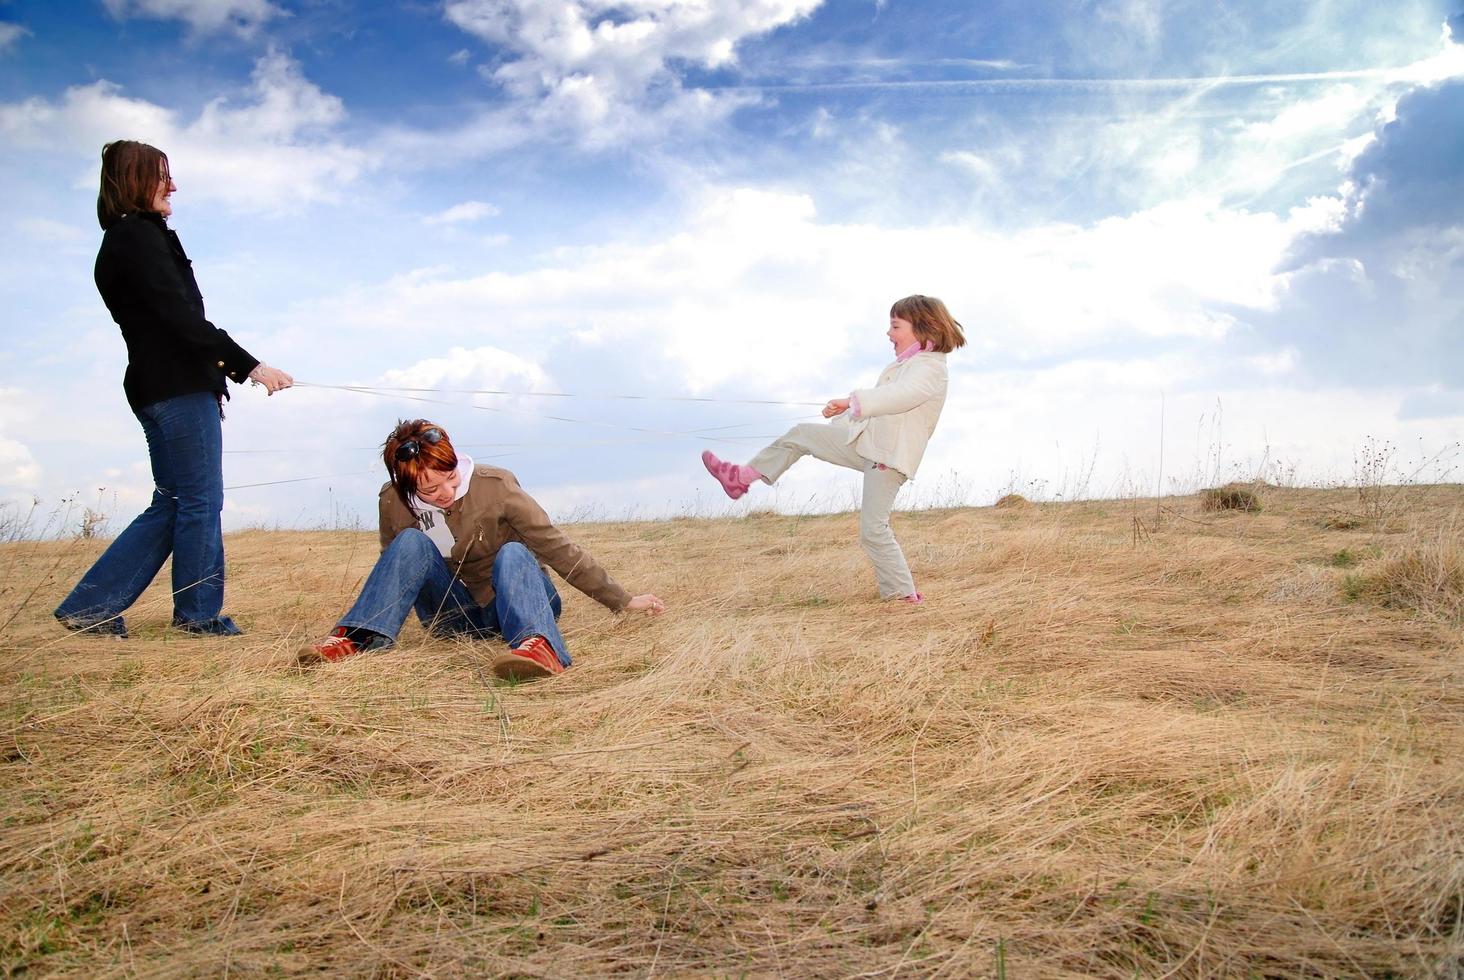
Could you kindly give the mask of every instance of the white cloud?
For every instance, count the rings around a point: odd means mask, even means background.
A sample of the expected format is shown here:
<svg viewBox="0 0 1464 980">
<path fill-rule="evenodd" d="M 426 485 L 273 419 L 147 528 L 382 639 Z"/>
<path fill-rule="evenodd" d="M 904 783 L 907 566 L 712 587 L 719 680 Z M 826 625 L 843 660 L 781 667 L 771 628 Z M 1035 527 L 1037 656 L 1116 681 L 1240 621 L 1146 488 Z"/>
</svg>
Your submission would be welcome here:
<svg viewBox="0 0 1464 980">
<path fill-rule="evenodd" d="M 1116 199 L 1147 203 L 1200 194 L 1250 200 L 1279 188 L 1301 168 L 1311 164 L 1319 174 L 1329 165 L 1340 178 L 1353 158 L 1372 141 L 1374 127 L 1388 120 L 1399 97 L 1416 86 L 1464 74 L 1464 45 L 1443 44 L 1439 51 L 1398 68 L 1369 68 L 1350 71 L 1263 75 L 1219 75 L 1186 79 L 1108 79 L 1107 84 L 1142 87 L 1185 82 L 1175 90 L 1184 93 L 1156 108 L 1132 114 L 1132 105 L 1106 123 L 1086 118 L 1074 127 L 1014 136 L 1011 141 L 1031 145 L 1030 160 L 1024 162 L 1024 180 L 1067 182 L 1078 172 Z M 1120 3 L 1114 10 L 1138 15 L 1153 5 Z M 1088 85 L 1087 80 L 1046 80 L 1056 85 Z M 1034 80 L 1010 80 L 1014 84 L 1034 84 Z"/>
<path fill-rule="evenodd" d="M 680 63 L 715 69 L 734 63 L 737 43 L 799 20 L 817 7 L 822 0 L 641 0 L 628 4 L 597 0 L 450 0 L 445 9 L 446 18 L 461 29 L 501 49 L 507 56 L 485 72 L 512 96 L 535 107 L 539 124 L 570 124 L 590 143 L 619 142 L 678 123 L 690 125 L 718 118 L 750 97 L 682 89 L 677 71 Z"/>
<path fill-rule="evenodd" d="M 527 391 L 548 391 L 554 389 L 549 377 L 538 363 L 490 345 L 470 349 L 453 346 L 444 357 L 424 358 L 405 368 L 388 370 L 381 377 L 380 388 Z M 489 396 L 483 396 L 483 404 L 499 404 Z"/>
<path fill-rule="evenodd" d="M 646 349 L 655 368 L 698 392 L 736 381 L 783 394 L 850 382 L 830 372 L 844 359 L 877 362 L 884 352 L 885 311 L 894 299 L 916 291 L 942 296 L 968 328 L 974 348 L 1016 358 L 1042 358 L 1100 343 L 1151 343 L 1167 338 L 1217 342 L 1234 328 L 1238 311 L 1271 309 L 1287 280 L 1273 271 L 1297 235 L 1325 223 L 1328 211 L 1320 202 L 1289 217 L 1227 210 L 1205 201 L 1181 201 L 1086 226 L 1053 224 L 1007 234 L 960 224 L 898 228 L 820 220 L 809 197 L 750 188 L 710 188 L 658 240 L 558 249 L 525 272 L 456 276 L 444 270 L 419 270 L 374 287 L 311 303 L 287 314 L 290 321 L 335 323 L 358 333 L 405 336 L 424 323 L 436 324 L 443 345 L 483 336 L 500 345 L 551 337 L 560 351 L 601 347 Z"/>
<path fill-rule="evenodd" d="M 23 443 L 11 437 L 0 435 L 0 469 L 4 469 L 7 474 L 5 482 L 9 487 L 16 488 L 32 487 L 38 483 L 41 471 L 29 448 Z"/>
<path fill-rule="evenodd" d="M 327 135 L 346 117 L 342 100 L 325 92 L 302 75 L 297 63 L 282 53 L 271 51 L 257 61 L 242 103 L 221 97 L 208 103 L 194 122 L 184 123 L 172 109 L 123 95 L 120 87 L 105 81 L 69 88 L 58 101 L 36 98 L 0 106 L 0 132 L 16 146 L 37 149 L 57 149 L 93 158 L 105 141 L 132 137 L 155 144 L 169 154 L 179 188 L 174 207 L 185 207 L 190 199 L 217 199 L 240 210 L 286 210 L 317 200 L 332 200 L 376 160 L 367 152 Z"/>
<path fill-rule="evenodd" d="M 1402 410 L 1411 392 L 1405 388 L 1330 387 L 1298 391 L 1284 376 L 1254 379 L 1217 376 L 1206 357 L 1166 355 L 1151 358 L 1072 360 L 1049 369 L 995 372 L 953 369 L 950 397 L 910 497 L 931 492 L 943 474 L 956 473 L 971 492 L 970 502 L 989 504 L 1009 486 L 1044 497 L 1150 495 L 1162 478 L 1164 493 L 1186 493 L 1237 478 L 1295 479 L 1315 486 L 1350 481 L 1354 451 L 1369 437 L 1417 447 L 1425 455 L 1456 443 L 1464 432 L 1464 416 L 1409 420 Z M 1443 478 L 1457 478 L 1459 460 L 1456 454 Z M 1162 417 L 1164 434 L 1162 459 L 1159 448 Z"/>
<path fill-rule="evenodd" d="M 492 78 L 496 107 L 436 133 L 364 118 L 346 140 L 347 106 L 278 52 L 260 58 L 250 82 L 181 102 L 100 81 L 0 106 L 0 139 L 37 192 L 29 217 L 20 214 L 0 285 L 12 290 L 21 321 L 49 324 L 42 336 L 13 331 L 0 354 L 0 376 L 33 378 L 27 394 L 0 393 L 0 488 L 94 493 L 99 472 L 130 506 L 149 492 L 145 445 L 117 386 L 125 352 L 88 280 L 95 237 L 86 193 L 102 141 L 136 135 L 167 148 L 180 181 L 179 209 L 210 199 L 244 211 L 278 210 L 347 193 L 364 172 L 380 173 L 397 248 L 382 250 L 360 232 L 360 210 L 320 213 L 303 239 L 272 222 L 233 221 L 200 270 L 211 311 L 250 347 L 304 379 L 398 387 L 640 393 L 820 399 L 870 381 L 887 356 L 884 313 L 893 298 L 915 290 L 943 295 L 966 324 L 973 346 L 952 357 L 952 397 L 916 492 L 956 471 L 994 492 L 1013 469 L 1058 486 L 1100 445 L 1102 490 L 1153 463 L 1160 391 L 1168 397 L 1167 474 L 1190 473 L 1208 450 L 1194 423 L 1224 401 L 1227 459 L 1259 456 L 1259 446 L 1315 460 L 1372 434 L 1399 440 L 1460 432 L 1458 389 L 1408 390 L 1394 373 L 1318 391 L 1320 348 L 1279 328 L 1300 321 L 1332 346 L 1337 320 L 1294 304 L 1308 283 L 1347 302 L 1389 279 L 1412 305 L 1378 302 L 1387 334 L 1365 356 L 1419 332 L 1412 310 L 1459 310 L 1449 276 L 1464 252 L 1459 236 L 1406 241 L 1387 254 L 1328 258 L 1291 275 L 1273 272 L 1301 234 L 1345 229 L 1361 191 L 1337 193 L 1326 169 L 1360 153 L 1409 81 L 1458 75 L 1460 51 L 1446 50 L 1406 69 L 1223 76 L 1224 44 L 1204 60 L 1176 60 L 1181 27 L 1159 0 L 1091 0 L 1100 28 L 1091 78 L 993 79 L 979 83 L 1023 98 L 863 98 L 859 93 L 768 102 L 748 139 L 699 138 L 755 91 L 692 90 L 698 68 L 745 77 L 735 59 L 767 51 L 767 80 L 788 79 L 787 45 L 749 43 L 812 12 L 816 0 L 739 4 L 729 0 L 458 0 L 433 6 L 467 31 L 437 57 Z M 245 388 L 229 406 L 227 466 L 231 522 L 315 513 L 329 490 L 369 510 L 380 475 L 378 440 L 398 413 L 426 414 L 498 439 L 537 437 L 526 419 L 551 413 L 666 431 L 797 413 L 649 402 L 575 402 L 479 397 L 474 405 L 524 413 L 511 437 L 462 395 L 359 394 L 304 386 L 275 399 Z M 513 230 L 516 241 L 550 241 L 569 204 L 533 198 L 564 174 L 549 165 L 522 186 L 453 160 L 526 144 L 524 174 L 564 136 L 636 151 L 568 162 L 574 180 L 608 179 L 625 192 L 571 214 L 573 246 L 535 254 L 488 249 L 477 231 Z M 631 449 L 576 488 L 561 445 L 547 438 L 563 466 L 537 485 L 563 502 L 687 500 L 703 478 L 690 439 L 682 468 Z M 111 0 L 120 17 L 172 16 L 198 33 L 266 31 L 294 4 Z M 915 86 L 913 63 L 850 57 L 825 69 Z M 1322 56 L 1300 35 L 1292 46 L 1234 60 L 1236 70 Z M 808 463 L 779 494 L 794 507 L 837 472 Z M 1417 60 L 1401 43 L 1332 63 L 1381 66 Z M 1271 195 L 1256 209 L 1225 205 L 1230 188 Z M 1423 362 L 1447 348 L 1445 335 L 1417 345 Z M 23 419 L 48 419 L 48 440 L 35 441 Z M 394 181 L 420 165 L 433 168 L 433 181 Z M 332 482 L 251 485 L 326 474 Z M 985 214 L 1026 224 L 998 228 Z M 1193 79 L 1145 77 L 1172 69 Z"/>
<path fill-rule="evenodd" d="M 943 162 L 958 167 L 969 173 L 978 183 L 995 184 L 1000 180 L 1001 172 L 995 164 L 982 155 L 969 151 L 945 151 L 938 158 Z"/>
<path fill-rule="evenodd" d="M 102 143 L 117 136 L 118 131 L 135 133 L 142 138 L 156 138 L 154 134 L 173 132 L 172 112 L 154 104 L 121 96 L 119 87 L 104 81 L 68 89 L 59 104 L 36 96 L 18 103 L 0 105 L 0 129 L 15 148 L 54 148 L 98 150 Z"/>
<path fill-rule="evenodd" d="M 1464 38 L 1448 38 L 1446 29 L 1441 50 L 1435 55 L 1427 59 L 1404 67 L 1390 74 L 1393 80 L 1418 85 L 1425 85 L 1464 75 Z"/>
<path fill-rule="evenodd" d="M 429 225 L 456 224 L 473 222 L 498 215 L 501 210 L 496 206 L 483 201 L 471 200 L 454 205 L 440 212 L 426 216 L 422 220 Z"/>
<path fill-rule="evenodd" d="M 19 24 L 4 22 L 0 22 L 0 55 L 7 53 L 18 42 L 21 37 L 31 35 L 30 31 Z"/>
<path fill-rule="evenodd" d="M 1141 495 L 1187 493 L 1238 478 L 1330 485 L 1352 481 L 1354 452 L 1369 438 L 1417 448 L 1425 456 L 1457 443 L 1464 432 L 1464 419 L 1456 409 L 1443 417 L 1409 417 L 1403 410 L 1411 396 L 1406 390 L 1332 388 L 1304 391 L 1262 377 L 1255 383 L 1217 380 L 1205 358 L 1170 354 L 1126 359 L 1074 360 L 1047 369 L 985 371 L 959 353 L 954 355 L 950 396 L 917 478 L 900 493 L 898 509 L 963 504 L 990 505 L 1000 494 L 1014 490 L 1041 500 Z M 758 487 L 738 505 L 730 505 L 700 469 L 694 442 L 685 449 L 683 464 L 647 478 L 631 472 L 610 480 L 536 488 L 535 495 L 556 514 L 588 518 L 655 517 L 679 513 L 744 513 L 749 506 L 793 511 L 857 509 L 859 475 L 809 459 L 793 468 L 772 488 Z M 1458 478 L 1460 458 L 1456 450 L 1427 471 L 1428 479 L 1444 481 Z M 755 448 L 720 452 L 727 458 L 746 459 Z"/>
<path fill-rule="evenodd" d="M 201 35 L 229 31 L 245 37 L 252 36 L 262 24 L 285 12 L 267 0 L 103 0 L 110 14 L 119 19 L 138 17 L 163 20 L 176 19 L 187 23 L 193 33 Z"/>
<path fill-rule="evenodd" d="M 5 474 L 0 484 L 4 489 L 4 499 L 16 500 L 23 496 L 19 491 L 28 491 L 39 484 L 42 470 L 28 446 L 21 439 L 21 433 L 29 430 L 37 415 L 33 410 L 32 397 L 22 389 L 11 387 L 0 387 L 0 473 Z"/>
<path fill-rule="evenodd" d="M 1351 84 L 1335 85 L 1315 97 L 1304 100 L 1286 100 L 1284 106 L 1271 118 L 1244 126 L 1238 135 L 1247 149 L 1282 143 L 1319 132 L 1330 138 L 1361 117 L 1376 93 Z"/>
</svg>

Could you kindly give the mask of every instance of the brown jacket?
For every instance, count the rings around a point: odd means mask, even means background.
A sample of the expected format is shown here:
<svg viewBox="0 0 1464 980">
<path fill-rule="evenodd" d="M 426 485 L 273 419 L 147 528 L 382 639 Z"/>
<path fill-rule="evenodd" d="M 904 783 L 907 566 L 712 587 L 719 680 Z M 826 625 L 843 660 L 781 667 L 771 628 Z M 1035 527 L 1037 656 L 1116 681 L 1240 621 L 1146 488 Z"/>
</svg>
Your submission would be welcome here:
<svg viewBox="0 0 1464 980">
<path fill-rule="evenodd" d="M 474 469 L 467 493 L 443 512 L 455 542 L 447 563 L 481 606 L 493 601 L 492 565 L 499 548 L 510 542 L 522 542 L 543 564 L 553 569 L 568 583 L 616 613 L 624 609 L 632 596 L 612 579 L 596 561 L 556 527 L 535 500 L 520 487 L 511 471 L 479 463 Z M 417 527 L 419 522 L 388 481 L 381 490 L 379 502 L 380 543 L 383 550 L 405 529 Z"/>
</svg>

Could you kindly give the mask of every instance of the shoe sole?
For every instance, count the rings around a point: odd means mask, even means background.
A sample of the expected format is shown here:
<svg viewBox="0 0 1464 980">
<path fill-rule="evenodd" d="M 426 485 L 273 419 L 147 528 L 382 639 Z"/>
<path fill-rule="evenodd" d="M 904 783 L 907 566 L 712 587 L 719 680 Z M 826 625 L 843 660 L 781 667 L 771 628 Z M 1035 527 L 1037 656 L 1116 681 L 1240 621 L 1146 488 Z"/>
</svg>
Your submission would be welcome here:
<svg viewBox="0 0 1464 980">
<path fill-rule="evenodd" d="M 361 655 L 368 651 L 358 650 L 353 653 L 338 657 L 330 658 L 314 647 L 306 647 L 298 650 L 296 659 L 298 664 L 302 666 L 312 666 L 324 663 L 338 663 Z"/>
<path fill-rule="evenodd" d="M 492 666 L 493 672 L 498 678 L 506 680 L 533 680 L 552 676 L 556 673 L 535 660 L 512 653 L 505 653 L 494 659 Z"/>
<path fill-rule="evenodd" d="M 72 620 L 58 618 L 58 622 L 67 630 L 71 632 L 118 639 L 128 639 L 129 635 L 124 625 L 121 625 L 120 616 L 110 619 L 88 624 Z"/>
</svg>

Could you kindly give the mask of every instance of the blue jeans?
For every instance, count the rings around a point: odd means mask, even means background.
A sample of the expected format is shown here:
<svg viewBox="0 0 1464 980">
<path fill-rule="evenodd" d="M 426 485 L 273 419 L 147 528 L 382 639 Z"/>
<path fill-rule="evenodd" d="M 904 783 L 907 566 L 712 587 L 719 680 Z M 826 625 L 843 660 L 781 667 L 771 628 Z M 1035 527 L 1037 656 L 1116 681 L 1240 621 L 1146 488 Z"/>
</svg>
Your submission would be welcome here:
<svg viewBox="0 0 1464 980">
<path fill-rule="evenodd" d="M 551 581 L 529 549 L 516 541 L 503 545 L 495 555 L 491 572 L 495 595 L 492 606 L 478 606 L 462 581 L 456 578 L 434 543 L 419 529 L 409 528 L 401 532 L 382 553 L 355 603 L 337 626 L 369 630 L 395 641 L 410 610 L 414 609 L 424 626 L 436 636 L 502 637 L 513 647 L 535 634 L 546 638 L 566 668 L 572 662 L 556 621 L 561 611 L 561 600 Z"/>
<path fill-rule="evenodd" d="M 134 603 L 172 555 L 173 623 L 207 632 L 232 632 L 232 623 L 220 617 L 224 591 L 224 557 L 220 515 L 223 505 L 222 436 L 219 402 L 213 393 L 203 392 L 162 400 L 135 412 L 145 434 L 155 487 L 150 504 L 112 543 L 54 612 L 56 617 L 76 629 L 111 622 L 120 628 L 120 614 Z"/>
</svg>

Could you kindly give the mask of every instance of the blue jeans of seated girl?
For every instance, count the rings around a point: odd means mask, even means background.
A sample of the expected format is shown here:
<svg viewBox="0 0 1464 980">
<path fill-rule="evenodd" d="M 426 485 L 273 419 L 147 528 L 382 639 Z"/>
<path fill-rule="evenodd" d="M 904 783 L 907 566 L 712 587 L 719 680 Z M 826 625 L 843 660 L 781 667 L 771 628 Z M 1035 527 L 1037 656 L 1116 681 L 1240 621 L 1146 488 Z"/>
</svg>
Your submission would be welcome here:
<svg viewBox="0 0 1464 980">
<path fill-rule="evenodd" d="M 437 636 L 502 637 L 513 648 L 534 634 L 545 637 L 565 667 L 572 663 L 556 621 L 561 611 L 561 597 L 529 548 L 515 541 L 502 546 L 493 559 L 492 574 L 495 596 L 490 606 L 478 606 L 462 581 L 456 577 L 434 543 L 419 529 L 407 528 L 387 546 L 368 577 L 356 602 L 337 626 L 364 629 L 395 640 L 409 612 L 414 609 L 425 627 Z"/>
<path fill-rule="evenodd" d="M 149 506 L 116 538 L 55 611 L 56 618 L 78 627 L 114 621 L 141 596 L 171 554 L 174 623 L 211 632 L 224 632 L 219 616 L 224 596 L 224 558 L 220 514 L 223 505 L 222 436 L 219 402 L 213 393 L 203 392 L 162 400 L 135 412 L 146 437 L 155 489 Z"/>
</svg>

